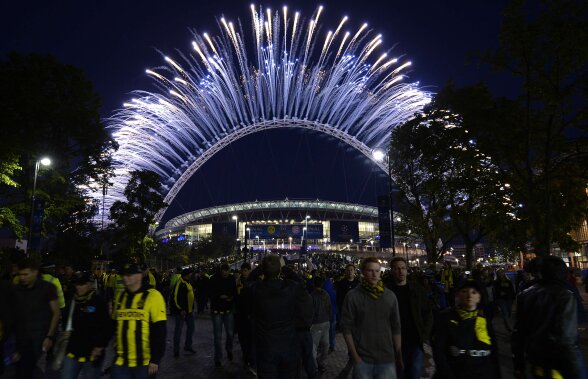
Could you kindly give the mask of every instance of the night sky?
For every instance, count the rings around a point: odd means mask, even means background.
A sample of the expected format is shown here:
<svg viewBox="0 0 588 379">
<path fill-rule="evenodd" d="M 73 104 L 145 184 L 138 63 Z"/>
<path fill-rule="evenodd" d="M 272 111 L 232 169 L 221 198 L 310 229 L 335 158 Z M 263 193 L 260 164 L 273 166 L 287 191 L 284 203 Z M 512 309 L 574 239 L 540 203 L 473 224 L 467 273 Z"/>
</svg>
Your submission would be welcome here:
<svg viewBox="0 0 588 379">
<path fill-rule="evenodd" d="M 0 55 L 4 60 L 8 52 L 54 54 L 59 61 L 80 67 L 93 83 L 103 102 L 101 115 L 106 118 L 129 98 L 132 90 L 154 90 L 153 82 L 144 74 L 145 69 L 163 65 L 163 60 L 158 50 L 173 57 L 177 49 L 187 53 L 190 49 L 192 27 L 199 33 L 220 34 L 215 20 L 221 15 L 230 20 L 242 20 L 246 33 L 250 32 L 250 2 L 236 0 L 192 1 L 58 1 L 54 2 L 24 1 L 3 4 L 0 19 Z M 196 173 L 171 205 L 163 220 L 194 209 L 243 201 L 275 199 L 322 199 L 375 205 L 377 195 L 386 192 L 386 180 L 371 162 L 351 148 L 325 135 L 294 129 L 256 133 L 238 141 L 217 154 Z M 324 5 L 319 36 L 336 27 L 343 16 L 350 17 L 346 27 L 355 31 L 366 21 L 376 34 L 382 33 L 384 49 L 392 48 L 397 55 L 404 55 L 413 62 L 409 80 L 420 82 L 425 89 L 435 92 L 450 80 L 461 86 L 485 80 L 496 94 L 508 95 L 508 80 L 497 79 L 488 67 L 479 65 L 474 55 L 498 47 L 498 33 L 505 0 L 460 1 L 420 0 L 352 1 L 330 0 L 326 1 L 266 2 L 260 4 L 275 11 L 288 4 L 289 12 L 300 11 L 305 18 L 310 18 L 318 5 Z"/>
</svg>

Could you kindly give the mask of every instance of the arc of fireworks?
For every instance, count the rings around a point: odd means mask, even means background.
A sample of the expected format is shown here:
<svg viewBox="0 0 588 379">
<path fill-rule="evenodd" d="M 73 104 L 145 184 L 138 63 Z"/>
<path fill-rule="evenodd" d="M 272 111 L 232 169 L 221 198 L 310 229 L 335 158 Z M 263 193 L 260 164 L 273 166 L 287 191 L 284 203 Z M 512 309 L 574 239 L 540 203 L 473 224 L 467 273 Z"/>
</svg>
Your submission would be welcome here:
<svg viewBox="0 0 588 379">
<path fill-rule="evenodd" d="M 281 13 L 251 6 L 253 47 L 248 49 L 242 28 L 221 17 L 219 24 L 221 34 L 215 37 L 194 33 L 191 56 L 180 54 L 181 62 L 165 56 L 165 67 L 146 70 L 146 74 L 153 78 L 159 92 L 135 91 L 135 98 L 128 102 L 107 121 L 120 149 L 114 154 L 115 183 L 106 200 L 108 207 L 115 201 L 123 199 L 123 192 L 130 171 L 145 169 L 155 171 L 161 176 L 165 191 L 169 191 L 190 165 L 210 149 L 232 133 L 271 120 L 283 120 L 286 127 L 288 119 L 306 120 L 349 135 L 364 144 L 375 148 L 386 145 L 392 128 L 408 119 L 430 101 L 430 94 L 419 89 L 418 83 L 404 83 L 404 70 L 412 64 L 384 53 L 370 63 L 372 55 L 383 44 L 381 35 L 371 36 L 366 23 L 354 33 L 342 30 L 349 18 L 344 17 L 334 31 L 328 31 L 319 49 L 317 30 L 323 8 L 319 7 L 308 22 L 304 23 L 297 11 L 291 19 L 285 6 Z"/>
</svg>

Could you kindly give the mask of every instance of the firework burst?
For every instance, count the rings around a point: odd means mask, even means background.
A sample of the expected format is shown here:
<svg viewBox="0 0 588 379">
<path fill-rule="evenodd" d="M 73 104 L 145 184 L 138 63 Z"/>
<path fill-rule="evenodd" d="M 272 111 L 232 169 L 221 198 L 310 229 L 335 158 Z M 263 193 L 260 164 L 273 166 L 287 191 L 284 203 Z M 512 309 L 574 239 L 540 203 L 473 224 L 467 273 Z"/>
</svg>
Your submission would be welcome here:
<svg viewBox="0 0 588 379">
<path fill-rule="evenodd" d="M 322 7 L 306 22 L 298 13 L 290 15 L 286 6 L 280 11 L 263 10 L 251 6 L 252 38 L 246 39 L 242 25 L 220 18 L 219 23 L 221 33 L 217 36 L 194 33 L 191 54 L 178 53 L 177 59 L 164 56 L 165 66 L 145 71 L 155 80 L 158 92 L 135 91 L 132 99 L 107 122 L 120 148 L 114 155 L 116 180 L 106 199 L 107 209 L 114 201 L 124 199 L 123 192 L 130 171 L 148 169 L 161 175 L 166 202 L 170 203 L 191 175 L 216 152 L 237 139 L 260 130 L 282 127 L 300 127 L 327 133 L 350 144 L 370 157 L 372 149 L 387 145 L 392 128 L 408 119 L 430 101 L 430 94 L 419 89 L 417 83 L 404 83 L 404 71 L 411 65 L 409 61 L 379 53 L 383 38 L 370 32 L 366 24 L 353 31 L 346 31 L 347 16 L 334 29 L 319 37 L 318 28 Z"/>
</svg>

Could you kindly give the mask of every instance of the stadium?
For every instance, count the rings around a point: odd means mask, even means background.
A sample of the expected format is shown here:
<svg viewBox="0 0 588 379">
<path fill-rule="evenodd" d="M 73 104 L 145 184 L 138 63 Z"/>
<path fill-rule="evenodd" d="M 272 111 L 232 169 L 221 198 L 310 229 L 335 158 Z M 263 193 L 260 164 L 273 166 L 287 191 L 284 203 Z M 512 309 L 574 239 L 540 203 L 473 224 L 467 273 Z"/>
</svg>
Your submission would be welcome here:
<svg viewBox="0 0 588 379">
<path fill-rule="evenodd" d="M 240 246 L 246 245 L 249 249 L 258 250 L 299 250 L 306 239 L 307 250 L 362 251 L 381 251 L 378 218 L 378 207 L 322 200 L 286 200 L 257 201 L 218 206 L 197 210 L 182 214 L 169 220 L 156 234 L 157 239 L 165 243 L 172 239 L 185 240 L 192 242 L 218 235 L 235 236 Z"/>
</svg>

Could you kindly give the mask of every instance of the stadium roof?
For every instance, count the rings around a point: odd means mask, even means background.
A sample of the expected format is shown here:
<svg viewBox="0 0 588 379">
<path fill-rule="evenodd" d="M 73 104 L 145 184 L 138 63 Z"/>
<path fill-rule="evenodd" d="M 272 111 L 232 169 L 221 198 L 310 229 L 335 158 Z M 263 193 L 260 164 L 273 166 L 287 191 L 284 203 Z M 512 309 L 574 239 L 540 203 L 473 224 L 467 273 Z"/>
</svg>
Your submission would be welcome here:
<svg viewBox="0 0 588 379">
<path fill-rule="evenodd" d="M 326 219 L 331 218 L 340 219 L 345 218 L 373 220 L 377 220 L 377 208 L 370 206 L 329 201 L 319 200 L 286 200 L 261 201 L 257 201 L 226 205 L 213 207 L 189 212 L 173 218 L 166 223 L 165 229 L 172 229 L 207 220 L 229 220 L 231 216 L 236 214 L 241 215 L 244 213 L 250 215 L 243 220 L 247 221 L 260 220 L 259 216 L 255 217 L 254 214 L 265 213 L 264 219 L 275 219 L 275 212 L 286 213 L 293 211 L 298 212 L 302 212 L 302 220 L 307 212 L 312 212 L 313 219 Z M 277 218 L 296 218 L 291 215 Z"/>
</svg>

